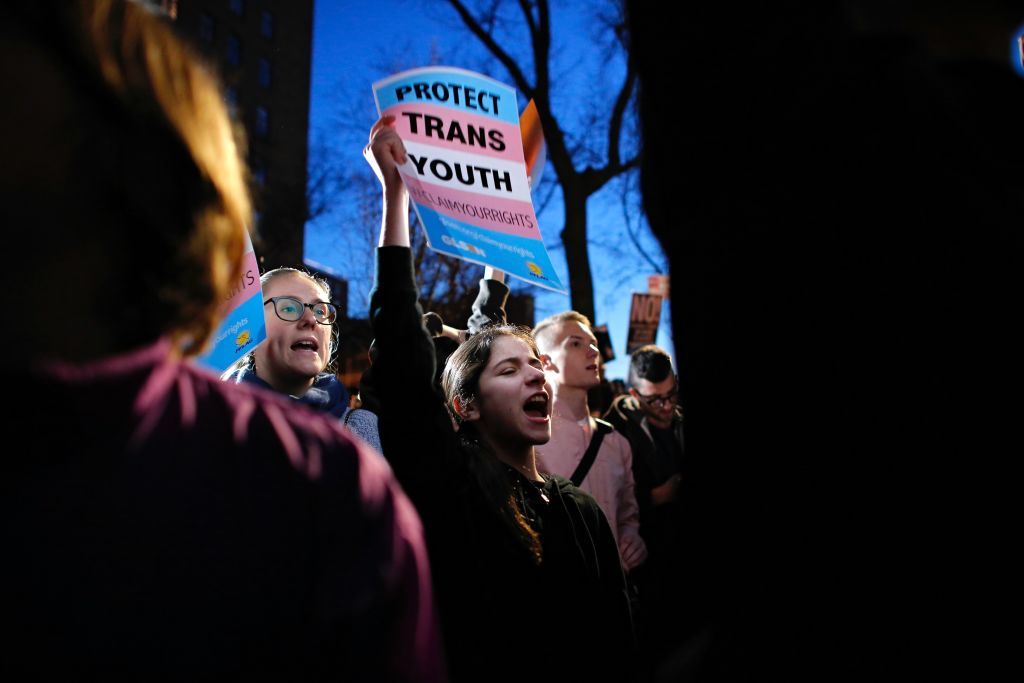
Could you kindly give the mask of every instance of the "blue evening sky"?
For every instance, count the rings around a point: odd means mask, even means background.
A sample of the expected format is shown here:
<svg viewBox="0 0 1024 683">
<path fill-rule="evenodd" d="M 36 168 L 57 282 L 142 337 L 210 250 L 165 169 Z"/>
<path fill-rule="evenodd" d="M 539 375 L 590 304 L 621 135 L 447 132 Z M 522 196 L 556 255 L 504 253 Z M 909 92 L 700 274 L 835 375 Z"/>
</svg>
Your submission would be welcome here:
<svg viewBox="0 0 1024 683">
<path fill-rule="evenodd" d="M 311 89 L 311 157 L 316 149 L 328 149 L 346 170 L 361 173 L 376 183 L 360 152 L 376 114 L 371 84 L 395 72 L 436 62 L 476 70 L 511 85 L 511 80 L 496 63 L 487 64 L 487 58 L 445 3 L 413 0 L 315 0 L 314 13 L 313 69 Z M 647 276 L 656 271 L 637 255 L 622 232 L 623 213 L 618 186 L 610 184 L 589 201 L 590 253 L 595 288 L 596 324 L 608 324 L 617 357 L 607 368 L 608 378 L 624 378 L 629 364 L 625 351 L 631 291 L 647 292 Z M 553 72 L 556 83 L 554 106 L 562 127 L 574 137 L 585 134 L 585 103 L 596 102 L 608 112 L 621 82 L 622 63 L 602 59 L 584 11 L 589 3 L 555 2 L 552 12 L 552 34 L 556 49 Z M 372 244 L 338 237 L 339 229 L 365 233 L 366 226 L 353 226 L 353 208 L 366 193 L 353 187 L 351 195 L 332 198 L 336 209 L 307 225 L 305 257 L 350 280 L 349 315 L 365 317 L 371 283 L 365 275 Z M 538 213 L 541 229 L 563 284 L 568 276 L 558 237 L 562 224 L 562 206 L 557 191 L 543 212 Z M 534 293 L 536 320 L 569 308 L 569 296 L 551 293 L 511 279 L 512 288 Z M 665 260 L 636 208 L 630 211 L 631 220 L 642 222 L 642 245 L 666 273 Z M 672 346 L 666 301 L 657 343 L 669 350 Z M 379 210 L 373 219 L 373 230 L 379 226 Z M 520 92 L 520 109 L 527 104 Z"/>
</svg>

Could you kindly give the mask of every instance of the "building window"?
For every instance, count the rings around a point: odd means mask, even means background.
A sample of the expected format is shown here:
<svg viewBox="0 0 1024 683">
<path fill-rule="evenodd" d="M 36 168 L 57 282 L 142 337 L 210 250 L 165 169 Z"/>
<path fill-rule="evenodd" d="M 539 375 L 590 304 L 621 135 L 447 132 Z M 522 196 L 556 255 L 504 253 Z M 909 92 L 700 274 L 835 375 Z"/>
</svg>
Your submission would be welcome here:
<svg viewBox="0 0 1024 683">
<path fill-rule="evenodd" d="M 238 16 L 243 16 L 244 12 L 245 4 L 244 0 L 229 0 L 228 5 L 231 12 Z"/>
<path fill-rule="evenodd" d="M 265 89 L 270 88 L 272 81 L 272 67 L 269 59 L 260 57 L 258 64 L 258 81 L 260 86 Z"/>
<path fill-rule="evenodd" d="M 266 138 L 269 133 L 270 124 L 269 119 L 269 112 L 264 106 L 257 106 L 255 112 L 255 134 L 260 138 Z"/>
<path fill-rule="evenodd" d="M 216 26 L 214 18 L 205 12 L 200 14 L 199 21 L 199 36 L 202 42 L 207 45 L 212 45 L 215 40 L 215 30 Z"/>
<path fill-rule="evenodd" d="M 260 26 L 261 35 L 268 39 L 273 38 L 274 30 L 274 18 L 272 13 L 268 10 L 261 11 Z"/>
<path fill-rule="evenodd" d="M 228 65 L 239 66 L 242 60 L 242 48 L 241 39 L 235 34 L 228 35 L 226 57 Z"/>
</svg>

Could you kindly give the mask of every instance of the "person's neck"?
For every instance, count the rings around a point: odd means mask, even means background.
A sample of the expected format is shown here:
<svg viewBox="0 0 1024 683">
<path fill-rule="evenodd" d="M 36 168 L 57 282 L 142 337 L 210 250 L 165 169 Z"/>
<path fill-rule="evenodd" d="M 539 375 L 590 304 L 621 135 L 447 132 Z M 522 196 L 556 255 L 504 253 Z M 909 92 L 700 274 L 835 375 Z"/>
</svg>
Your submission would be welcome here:
<svg viewBox="0 0 1024 683">
<path fill-rule="evenodd" d="M 543 481 L 536 466 L 536 457 L 534 445 L 525 445 L 519 446 L 506 444 L 499 445 L 485 435 L 480 436 L 498 460 L 508 465 L 532 481 Z"/>
<path fill-rule="evenodd" d="M 589 417 L 587 390 L 583 388 L 552 384 L 553 395 L 552 406 L 552 413 L 562 418 L 579 422 Z"/>
<path fill-rule="evenodd" d="M 270 376 L 260 373 L 257 368 L 257 376 L 264 380 L 276 391 L 295 397 L 302 397 L 313 385 L 315 378 L 283 378 Z"/>
</svg>

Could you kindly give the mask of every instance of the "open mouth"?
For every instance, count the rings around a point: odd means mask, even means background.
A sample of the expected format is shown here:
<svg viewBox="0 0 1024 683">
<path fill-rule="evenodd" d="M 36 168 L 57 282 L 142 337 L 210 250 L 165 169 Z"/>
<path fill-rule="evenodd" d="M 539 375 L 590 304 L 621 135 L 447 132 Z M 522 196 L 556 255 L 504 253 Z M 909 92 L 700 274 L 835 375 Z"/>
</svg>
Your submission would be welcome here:
<svg viewBox="0 0 1024 683">
<path fill-rule="evenodd" d="M 539 393 L 532 396 L 524 402 L 523 410 L 530 419 L 534 421 L 547 422 L 549 413 L 549 396 L 545 393 Z"/>
<path fill-rule="evenodd" d="M 292 344 L 290 348 L 293 350 L 302 350 L 316 352 L 319 350 L 319 344 L 314 340 L 307 339 L 303 340 L 300 340 Z"/>
</svg>

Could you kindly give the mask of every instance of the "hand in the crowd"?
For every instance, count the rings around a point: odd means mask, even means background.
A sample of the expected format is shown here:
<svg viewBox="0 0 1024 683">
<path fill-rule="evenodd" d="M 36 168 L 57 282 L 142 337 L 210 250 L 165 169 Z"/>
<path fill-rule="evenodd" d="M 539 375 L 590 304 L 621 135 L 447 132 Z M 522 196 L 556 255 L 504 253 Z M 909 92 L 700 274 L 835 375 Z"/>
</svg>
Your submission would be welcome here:
<svg viewBox="0 0 1024 683">
<path fill-rule="evenodd" d="M 464 342 L 468 339 L 469 334 L 467 330 L 463 330 L 444 325 L 442 329 L 441 335 L 453 340 L 457 343 L 460 344 Z"/>
<path fill-rule="evenodd" d="M 620 543 L 620 550 L 626 570 L 631 570 L 638 566 L 646 560 L 648 554 L 646 546 L 640 536 L 636 534 L 627 534 L 622 536 Z"/>
<path fill-rule="evenodd" d="M 371 129 L 368 143 L 363 152 L 364 157 L 373 169 L 382 185 L 385 192 L 404 188 L 397 166 L 405 163 L 407 159 L 405 148 L 394 127 L 395 118 L 391 116 L 384 116 L 375 123 Z"/>
<path fill-rule="evenodd" d="M 651 496 L 653 504 L 658 505 L 669 503 L 675 500 L 681 478 L 679 474 L 674 474 L 665 482 L 651 489 Z"/>
<path fill-rule="evenodd" d="M 424 326 L 432 337 L 446 337 L 459 344 L 463 343 L 468 337 L 468 331 L 454 328 L 443 323 L 443 319 L 437 314 L 433 312 L 426 312 L 423 317 Z"/>
<path fill-rule="evenodd" d="M 395 119 L 389 115 L 378 120 L 371 129 L 369 143 L 364 149 L 364 156 L 381 183 L 383 191 L 382 219 L 379 246 L 397 246 L 408 247 L 410 243 L 408 218 L 409 206 L 409 196 L 398 170 L 399 165 L 405 163 L 407 158 L 405 148 L 394 127 Z"/>
</svg>

